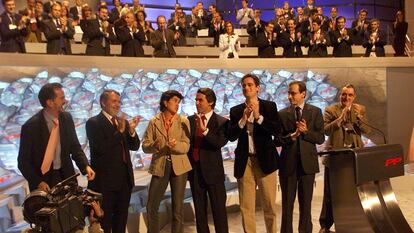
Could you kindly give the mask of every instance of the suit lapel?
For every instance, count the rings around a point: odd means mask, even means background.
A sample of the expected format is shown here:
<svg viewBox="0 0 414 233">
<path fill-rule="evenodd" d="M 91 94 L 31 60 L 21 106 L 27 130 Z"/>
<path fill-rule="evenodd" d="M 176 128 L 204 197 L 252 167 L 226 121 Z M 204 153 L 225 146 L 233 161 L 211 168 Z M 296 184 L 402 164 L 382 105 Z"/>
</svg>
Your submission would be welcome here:
<svg viewBox="0 0 414 233">
<path fill-rule="evenodd" d="M 158 130 L 159 130 L 161 134 L 167 138 L 169 136 L 166 133 L 163 123 L 163 122 L 162 118 L 161 113 L 157 115 L 156 118 L 157 119 L 154 124 Z"/>
<path fill-rule="evenodd" d="M 49 132 L 43 113 L 44 110 L 43 110 L 38 113 L 39 115 L 39 124 L 40 134 L 42 145 L 42 149 L 43 147 L 45 151 L 48 143 L 50 133 Z"/>
<path fill-rule="evenodd" d="M 306 122 L 309 129 L 309 124 L 311 121 L 311 115 L 309 107 L 307 104 L 305 104 L 303 109 L 302 112 L 302 120 L 303 118 Z"/>
<path fill-rule="evenodd" d="M 296 128 L 296 124 L 295 109 L 293 105 L 291 105 L 288 109 L 288 121 L 291 122 L 289 123 L 295 127 L 293 128 Z"/>
</svg>

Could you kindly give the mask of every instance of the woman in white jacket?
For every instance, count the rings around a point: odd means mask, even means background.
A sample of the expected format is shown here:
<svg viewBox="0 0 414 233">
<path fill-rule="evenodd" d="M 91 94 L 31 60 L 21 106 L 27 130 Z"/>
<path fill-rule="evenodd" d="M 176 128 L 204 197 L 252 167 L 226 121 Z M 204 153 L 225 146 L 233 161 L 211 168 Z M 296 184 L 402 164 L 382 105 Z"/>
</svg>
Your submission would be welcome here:
<svg viewBox="0 0 414 233">
<path fill-rule="evenodd" d="M 219 47 L 221 52 L 219 57 L 220 59 L 233 58 L 239 58 L 238 53 L 240 50 L 240 39 L 238 35 L 234 34 L 234 27 L 232 22 L 226 22 L 225 25 L 225 33 L 220 35 L 219 42 Z"/>
</svg>

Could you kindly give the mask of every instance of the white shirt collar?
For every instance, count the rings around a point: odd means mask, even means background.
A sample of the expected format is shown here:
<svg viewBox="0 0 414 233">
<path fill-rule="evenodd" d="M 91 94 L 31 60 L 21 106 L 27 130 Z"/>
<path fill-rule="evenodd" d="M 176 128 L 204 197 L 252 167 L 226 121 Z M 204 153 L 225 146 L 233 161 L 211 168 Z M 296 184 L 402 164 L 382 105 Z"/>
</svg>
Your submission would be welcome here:
<svg viewBox="0 0 414 233">
<path fill-rule="evenodd" d="M 112 116 L 108 113 L 106 111 L 102 110 L 103 115 L 108 119 L 111 124 L 112 124 Z"/>
</svg>

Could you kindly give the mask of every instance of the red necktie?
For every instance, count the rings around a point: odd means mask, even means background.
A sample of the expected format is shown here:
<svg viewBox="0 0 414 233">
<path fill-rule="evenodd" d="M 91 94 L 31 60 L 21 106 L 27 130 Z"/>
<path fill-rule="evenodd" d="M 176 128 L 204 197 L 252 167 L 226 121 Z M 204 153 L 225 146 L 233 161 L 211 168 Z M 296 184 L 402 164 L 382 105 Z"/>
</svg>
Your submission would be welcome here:
<svg viewBox="0 0 414 233">
<path fill-rule="evenodd" d="M 194 144 L 193 157 L 194 161 L 199 161 L 200 154 L 199 149 L 200 151 L 200 147 L 203 137 L 204 137 L 203 132 L 200 127 L 197 127 L 195 134 L 195 140 Z M 201 118 L 204 124 L 206 121 L 206 117 L 203 115 Z"/>
<path fill-rule="evenodd" d="M 126 162 L 126 153 L 124 143 L 122 139 L 121 140 L 122 152 L 121 157 L 122 155 L 122 160 L 125 164 Z M 116 117 L 112 117 L 111 119 L 112 123 L 116 130 L 118 130 L 117 124 Z"/>
</svg>

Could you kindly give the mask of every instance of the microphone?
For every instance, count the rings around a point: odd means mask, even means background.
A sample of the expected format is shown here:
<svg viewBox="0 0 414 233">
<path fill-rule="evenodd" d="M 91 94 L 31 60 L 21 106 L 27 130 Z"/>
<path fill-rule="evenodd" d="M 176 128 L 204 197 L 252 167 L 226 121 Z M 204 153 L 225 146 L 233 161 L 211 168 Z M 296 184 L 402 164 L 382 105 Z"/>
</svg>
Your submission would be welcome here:
<svg viewBox="0 0 414 233">
<path fill-rule="evenodd" d="M 362 120 L 360 116 L 358 115 L 356 115 L 356 118 L 362 123 L 366 125 L 371 128 L 380 133 L 383 138 L 384 144 L 387 144 L 387 142 L 385 134 L 383 131 L 373 126 Z"/>
</svg>

